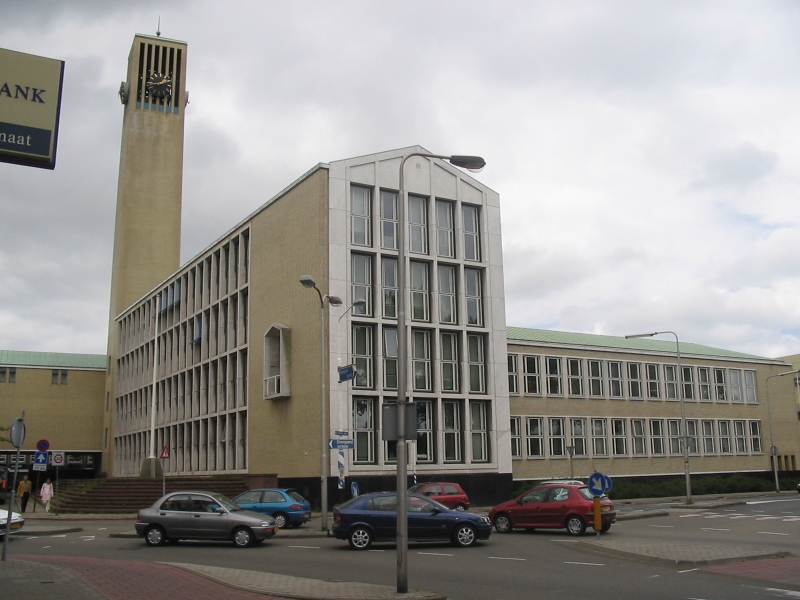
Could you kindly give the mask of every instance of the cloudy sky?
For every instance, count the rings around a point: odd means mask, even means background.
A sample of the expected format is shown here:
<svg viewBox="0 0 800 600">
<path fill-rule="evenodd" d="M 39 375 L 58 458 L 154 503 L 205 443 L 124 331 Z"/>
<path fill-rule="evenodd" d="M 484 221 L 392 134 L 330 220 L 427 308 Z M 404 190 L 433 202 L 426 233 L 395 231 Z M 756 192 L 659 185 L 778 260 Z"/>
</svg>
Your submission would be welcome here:
<svg viewBox="0 0 800 600">
<path fill-rule="evenodd" d="M 0 47 L 66 60 L 57 168 L 50 171 L 0 164 L 0 349 L 104 353 L 122 113 L 117 94 L 134 33 L 154 34 L 160 15 L 162 35 L 189 43 L 183 217 L 182 262 L 187 260 L 314 164 L 416 144 L 438 153 L 481 154 L 489 163 L 478 178 L 501 194 L 508 324 L 617 335 L 659 329 L 673 329 L 685 340 L 768 356 L 800 353 L 800 193 L 800 2 L 786 2 L 408 1 L 136 1 L 91 0 L 63 2 L 4 0 L 0 8 Z"/>
</svg>

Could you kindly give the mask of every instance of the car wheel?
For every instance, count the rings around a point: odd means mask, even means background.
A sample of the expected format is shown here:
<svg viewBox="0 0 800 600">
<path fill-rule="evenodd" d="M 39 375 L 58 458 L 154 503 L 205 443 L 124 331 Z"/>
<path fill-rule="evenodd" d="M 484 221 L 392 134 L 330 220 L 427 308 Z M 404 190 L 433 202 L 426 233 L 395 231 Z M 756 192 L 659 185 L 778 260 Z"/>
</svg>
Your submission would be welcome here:
<svg viewBox="0 0 800 600">
<path fill-rule="evenodd" d="M 510 533 L 513 527 L 510 519 L 508 515 L 504 514 L 501 514 L 495 517 L 494 525 L 498 533 Z"/>
<path fill-rule="evenodd" d="M 462 524 L 457 526 L 453 534 L 452 539 L 453 544 L 457 546 L 466 548 L 474 545 L 477 540 L 477 535 L 475 529 L 470 525 L 466 524 Z"/>
<path fill-rule="evenodd" d="M 609 531 L 611 527 L 611 523 L 606 523 L 602 525 L 601 532 L 604 533 L 608 532 Z"/>
<path fill-rule="evenodd" d="M 254 536 L 251 530 L 245 527 L 241 527 L 234 530 L 232 536 L 232 540 L 236 547 L 245 548 L 254 544 Z"/>
<path fill-rule="evenodd" d="M 276 525 L 280 528 L 285 528 L 289 521 L 287 516 L 283 513 L 277 513 L 273 515 Z"/>
<path fill-rule="evenodd" d="M 568 518 L 566 522 L 566 526 L 567 532 L 571 535 L 575 536 L 579 536 L 583 535 L 586 529 L 586 525 L 582 518 L 576 515 L 573 515 Z"/>
<path fill-rule="evenodd" d="M 357 527 L 350 531 L 348 537 L 348 541 L 351 548 L 355 550 L 366 550 L 371 546 L 373 539 L 372 532 L 365 528 L 361 527 Z"/>
<path fill-rule="evenodd" d="M 167 539 L 166 535 L 164 531 L 161 527 L 156 525 L 152 525 L 146 529 L 145 534 L 145 539 L 147 544 L 151 546 L 160 546 L 164 544 Z"/>
<path fill-rule="evenodd" d="M 455 506 L 455 510 L 460 511 L 466 511 L 467 509 L 465 505 L 461 503 L 460 503 Z"/>
</svg>

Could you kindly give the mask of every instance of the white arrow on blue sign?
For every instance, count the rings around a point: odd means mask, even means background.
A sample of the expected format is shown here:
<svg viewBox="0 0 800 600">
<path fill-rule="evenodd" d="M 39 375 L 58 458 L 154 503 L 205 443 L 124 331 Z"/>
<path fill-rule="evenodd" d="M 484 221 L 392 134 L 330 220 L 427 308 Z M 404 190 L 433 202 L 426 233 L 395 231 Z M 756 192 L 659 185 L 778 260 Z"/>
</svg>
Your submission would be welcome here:
<svg viewBox="0 0 800 600">
<path fill-rule="evenodd" d="M 589 476 L 588 485 L 588 489 L 593 496 L 602 496 L 611 490 L 613 482 L 610 477 L 606 476 L 598 472 L 596 472 Z"/>
<path fill-rule="evenodd" d="M 354 449 L 355 445 L 354 439 L 329 439 L 329 449 Z"/>
<path fill-rule="evenodd" d="M 36 452 L 33 463 L 33 470 L 38 471 L 45 471 L 47 467 L 49 461 L 48 452 Z"/>
</svg>

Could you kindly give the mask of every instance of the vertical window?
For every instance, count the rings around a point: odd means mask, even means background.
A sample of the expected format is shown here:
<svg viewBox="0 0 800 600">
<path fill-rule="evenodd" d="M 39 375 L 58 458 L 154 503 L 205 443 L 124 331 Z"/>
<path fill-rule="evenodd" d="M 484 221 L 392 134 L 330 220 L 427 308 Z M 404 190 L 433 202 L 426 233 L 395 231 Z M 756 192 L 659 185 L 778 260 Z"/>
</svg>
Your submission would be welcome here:
<svg viewBox="0 0 800 600">
<path fill-rule="evenodd" d="M 633 452 L 634 456 L 643 456 L 647 455 L 646 431 L 645 426 L 645 419 L 631 419 L 631 428 Z"/>
<path fill-rule="evenodd" d="M 443 401 L 442 404 L 444 419 L 444 462 L 460 462 L 462 454 L 461 449 L 461 426 L 460 403 L 457 401 Z"/>
<path fill-rule="evenodd" d="M 619 398 L 623 397 L 622 363 L 615 361 L 609 361 L 608 364 L 609 390 L 611 398 Z"/>
<path fill-rule="evenodd" d="M 8 383 L 15 383 L 16 381 L 16 367 L 11 367 L 9 368 L 8 377 Z"/>
<path fill-rule="evenodd" d="M 449 392 L 457 392 L 459 389 L 459 374 L 458 363 L 459 359 L 458 346 L 458 334 L 449 332 L 441 332 L 441 385 L 442 391 Z"/>
<path fill-rule="evenodd" d="M 734 430 L 735 450 L 737 454 L 747 454 L 747 433 L 746 422 L 742 420 L 736 420 L 733 422 L 734 426 Z"/>
<path fill-rule="evenodd" d="M 540 377 L 539 356 L 523 356 L 524 377 L 525 389 L 525 394 L 541 394 L 540 381 Z"/>
<path fill-rule="evenodd" d="M 602 362 L 598 360 L 589 360 L 588 363 L 589 391 L 589 396 L 600 397 L 604 396 L 603 383 L 603 377 Z"/>
<path fill-rule="evenodd" d="M 702 423 L 703 449 L 703 453 L 707 455 L 716 454 L 715 440 L 714 421 L 710 420 L 703 420 Z"/>
<path fill-rule="evenodd" d="M 548 395 L 562 395 L 563 393 L 562 386 L 561 359 L 557 357 L 546 357 L 545 361 L 546 365 L 546 369 L 547 391 Z"/>
<path fill-rule="evenodd" d="M 467 312 L 467 325 L 483 326 L 482 298 L 481 271 L 474 269 L 464 269 L 465 281 L 465 292 Z"/>
<path fill-rule="evenodd" d="M 410 252 L 427 254 L 427 214 L 426 199 L 418 196 L 409 196 L 409 232 L 410 236 L 409 247 Z"/>
<path fill-rule="evenodd" d="M 605 419 L 592 419 L 592 434 L 593 452 L 594 456 L 608 456 L 607 441 L 607 425 Z"/>
<path fill-rule="evenodd" d="M 727 402 L 725 371 L 724 369 L 716 368 L 714 370 L 714 381 L 715 399 L 719 402 Z"/>
<path fill-rule="evenodd" d="M 375 398 L 363 398 L 355 397 L 353 400 L 353 425 L 355 442 L 354 463 L 375 463 Z"/>
<path fill-rule="evenodd" d="M 398 385 L 398 349 L 397 328 L 383 328 L 383 387 L 386 389 L 397 389 Z"/>
<path fill-rule="evenodd" d="M 677 420 L 668 420 L 669 452 L 672 454 L 677 455 L 682 454 L 682 448 L 680 428 L 681 421 Z"/>
<path fill-rule="evenodd" d="M 542 418 L 536 417 L 527 417 L 527 424 L 526 438 L 527 450 L 527 455 L 530 457 L 544 457 L 544 439 L 542 422 Z"/>
<path fill-rule="evenodd" d="M 549 434 L 550 456 L 555 457 L 562 457 L 566 455 L 566 441 L 564 425 L 564 418 L 549 418 Z"/>
<path fill-rule="evenodd" d="M 518 394 L 518 355 L 509 354 L 507 357 L 508 363 L 508 376 L 509 394 Z"/>
<path fill-rule="evenodd" d="M 756 371 L 752 370 L 744 370 L 745 395 L 746 403 L 754 404 L 758 403 L 756 388 Z"/>
<path fill-rule="evenodd" d="M 53 369 L 52 371 L 51 384 L 54 385 L 58 385 L 59 383 L 59 377 L 60 371 L 57 369 Z"/>
<path fill-rule="evenodd" d="M 653 455 L 662 455 L 665 453 L 664 446 L 664 438 L 663 421 L 659 420 L 650 420 L 650 427 L 651 451 Z"/>
<path fill-rule="evenodd" d="M 428 264 L 420 262 L 410 261 L 411 279 L 411 318 L 414 320 L 429 321 L 429 291 Z"/>
<path fill-rule="evenodd" d="M 752 453 L 762 453 L 763 449 L 762 449 L 761 426 L 760 421 L 754 420 L 749 422 L 750 432 L 750 445 Z"/>
<path fill-rule="evenodd" d="M 587 442 L 586 421 L 582 418 L 570 418 L 571 434 L 571 440 L 574 451 L 573 450 L 574 456 L 587 456 Z"/>
<path fill-rule="evenodd" d="M 683 386 L 684 400 L 694 400 L 694 371 L 693 367 L 689 366 L 682 366 L 683 375 L 682 380 Z"/>
<path fill-rule="evenodd" d="M 613 454 L 616 456 L 627 456 L 627 442 L 626 419 L 611 419 L 612 433 Z"/>
<path fill-rule="evenodd" d="M 710 369 L 707 367 L 697 367 L 698 377 L 698 384 L 699 400 L 707 402 L 711 400 L 711 390 Z"/>
<path fill-rule="evenodd" d="M 467 336 L 468 350 L 469 376 L 469 391 L 482 393 L 486 391 L 485 382 L 484 339 L 482 335 L 473 334 Z"/>
<path fill-rule="evenodd" d="M 655 364 L 646 364 L 648 398 L 652 399 L 656 399 L 660 398 L 660 388 L 659 365 Z"/>
<path fill-rule="evenodd" d="M 358 187 L 351 187 L 351 241 L 353 245 L 367 246 L 371 246 L 371 190 L 366 188 Z"/>
<path fill-rule="evenodd" d="M 630 398 L 642 398 L 641 363 L 628 363 L 628 389 Z"/>
<path fill-rule="evenodd" d="M 466 205 L 462 207 L 463 223 L 464 249 L 464 258 L 467 260 L 480 261 L 480 235 L 479 230 L 478 207 Z"/>
<path fill-rule="evenodd" d="M 5 367 L 0 367 L 0 383 L 5 383 L 6 381 L 7 372 L 7 368 Z"/>
<path fill-rule="evenodd" d="M 353 362 L 355 369 L 355 376 L 353 380 L 353 387 L 360 388 L 373 388 L 373 348 L 372 327 L 368 325 L 353 325 L 353 332 L 352 346 L 353 352 Z"/>
<path fill-rule="evenodd" d="M 457 322 L 456 296 L 456 290 L 455 267 L 446 265 L 438 265 L 439 320 L 440 323 L 451 323 L 453 324 Z"/>
<path fill-rule="evenodd" d="M 355 315 L 363 315 L 372 316 L 372 261 L 370 256 L 359 254 L 351 254 L 352 268 L 352 282 L 351 287 L 352 301 L 361 300 L 365 301 L 364 305 L 354 305 L 351 312 Z"/>
<path fill-rule="evenodd" d="M 521 417 L 510 417 L 510 428 L 511 454 L 512 458 L 521 458 L 522 454 L 521 443 Z"/>
<path fill-rule="evenodd" d="M 417 462 L 426 463 L 434 462 L 435 458 L 434 449 L 433 401 L 429 400 L 416 400 L 414 403 L 416 407 L 417 421 Z"/>
<path fill-rule="evenodd" d="M 396 250 L 397 248 L 398 225 L 397 206 L 397 193 L 385 191 L 381 191 L 381 244 L 382 248 Z"/>
<path fill-rule="evenodd" d="M 487 402 L 473 401 L 470 405 L 471 438 L 472 442 L 472 462 L 484 462 L 489 461 L 488 435 Z"/>
<path fill-rule="evenodd" d="M 575 397 L 581 397 L 584 395 L 583 390 L 583 378 L 582 367 L 583 363 L 582 359 L 574 358 L 570 358 L 568 361 L 568 375 L 569 395 Z"/>
<path fill-rule="evenodd" d="M 414 385 L 413 388 L 416 391 L 431 391 L 431 369 L 430 346 L 430 334 L 428 331 L 416 330 L 412 330 L 412 368 Z"/>
<path fill-rule="evenodd" d="M 676 377 L 677 367 L 674 365 L 664 365 L 665 393 L 666 399 L 671 400 L 677 400 L 677 388 Z"/>
<path fill-rule="evenodd" d="M 689 451 L 690 454 L 699 454 L 698 420 L 690 419 L 686 421 L 687 434 Z"/>
<path fill-rule="evenodd" d="M 741 370 L 735 369 L 729 369 L 729 379 L 730 385 L 731 401 L 735 403 L 743 403 L 742 380 Z"/>
<path fill-rule="evenodd" d="M 398 262 L 394 259 L 382 258 L 382 277 L 383 299 L 383 316 L 387 318 L 397 318 L 397 299 L 398 287 L 397 278 Z"/>
<path fill-rule="evenodd" d="M 728 454 L 732 453 L 730 421 L 719 421 L 718 426 L 720 450 L 720 453 L 724 454 Z"/>
<path fill-rule="evenodd" d="M 450 258 L 454 258 L 454 232 L 453 203 L 444 201 L 436 201 L 437 252 L 438 256 Z"/>
</svg>

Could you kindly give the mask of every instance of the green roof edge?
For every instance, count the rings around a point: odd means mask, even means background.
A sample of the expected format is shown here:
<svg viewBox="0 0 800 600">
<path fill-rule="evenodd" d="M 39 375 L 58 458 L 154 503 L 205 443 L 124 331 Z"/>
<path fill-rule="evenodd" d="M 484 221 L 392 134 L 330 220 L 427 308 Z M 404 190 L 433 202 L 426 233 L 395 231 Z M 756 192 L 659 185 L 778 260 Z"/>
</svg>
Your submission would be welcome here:
<svg viewBox="0 0 800 600">
<path fill-rule="evenodd" d="M 37 368 L 54 368 L 98 370 L 106 370 L 107 355 L 44 352 L 0 350 L 0 366 L 28 367 Z"/>
</svg>

